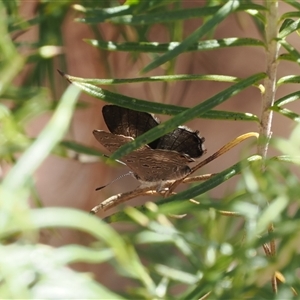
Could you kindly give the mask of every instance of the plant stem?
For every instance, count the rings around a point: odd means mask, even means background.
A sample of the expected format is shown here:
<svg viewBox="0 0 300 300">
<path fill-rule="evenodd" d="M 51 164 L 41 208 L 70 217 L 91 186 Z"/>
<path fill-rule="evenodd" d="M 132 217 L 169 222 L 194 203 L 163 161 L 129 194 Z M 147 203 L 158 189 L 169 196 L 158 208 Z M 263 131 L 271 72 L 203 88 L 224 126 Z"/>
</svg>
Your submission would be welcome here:
<svg viewBox="0 0 300 300">
<path fill-rule="evenodd" d="M 269 108 L 273 105 L 275 97 L 276 87 L 276 83 L 277 61 L 279 49 L 279 44 L 276 40 L 278 29 L 277 23 L 278 1 L 274 0 L 265 1 L 267 7 L 266 20 L 265 34 L 266 42 L 266 60 L 267 64 L 266 69 L 267 76 L 264 82 L 265 91 L 262 97 L 262 105 L 260 123 L 260 141 L 258 145 L 258 154 L 262 156 L 264 160 L 267 155 L 268 147 L 270 138 L 272 134 L 271 129 L 273 113 Z"/>
<path fill-rule="evenodd" d="M 258 154 L 262 156 L 263 160 L 262 171 L 266 168 L 264 162 L 267 156 L 268 146 L 272 133 L 271 129 L 273 113 L 269 108 L 274 104 L 276 89 L 277 61 L 280 44 L 276 41 L 278 30 L 278 26 L 277 22 L 278 18 L 277 14 L 278 12 L 278 1 L 274 0 L 266 0 L 265 3 L 267 8 L 265 29 L 266 47 L 266 60 L 267 64 L 266 69 L 267 76 L 264 82 L 265 91 L 262 97 L 262 104 L 260 124 L 260 137 L 258 147 Z M 266 256 L 274 256 L 276 253 L 276 248 L 274 239 L 272 239 L 267 248 Z M 274 293 L 277 294 L 278 288 L 275 272 L 271 279 L 272 287 Z M 270 234 L 274 229 L 273 224 L 270 224 L 268 230 Z"/>
</svg>

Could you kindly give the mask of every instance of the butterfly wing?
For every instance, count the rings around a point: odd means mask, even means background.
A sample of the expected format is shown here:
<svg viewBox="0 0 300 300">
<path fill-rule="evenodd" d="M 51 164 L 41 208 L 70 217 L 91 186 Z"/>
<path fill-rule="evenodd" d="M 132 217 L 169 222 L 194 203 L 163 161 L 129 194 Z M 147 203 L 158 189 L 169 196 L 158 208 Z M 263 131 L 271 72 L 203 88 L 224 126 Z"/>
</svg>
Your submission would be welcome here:
<svg viewBox="0 0 300 300">
<path fill-rule="evenodd" d="M 128 136 L 121 135 L 117 135 L 103 131 L 104 130 L 94 130 L 93 133 L 98 142 L 104 146 L 108 151 L 112 153 L 119 149 L 122 145 L 126 144 L 134 140 L 132 137 Z"/>
<path fill-rule="evenodd" d="M 136 111 L 114 105 L 105 105 L 102 110 L 103 116 L 107 126 L 111 133 L 119 135 L 129 136 L 135 138 L 141 135 L 159 124 L 159 120 L 149 113 Z M 199 158 L 205 151 L 204 144 L 204 138 L 200 137 L 197 131 L 195 132 L 184 126 L 179 126 L 178 128 L 154 141 L 148 145 L 153 149 L 159 149 L 175 151 L 184 154 L 186 154 L 193 158 Z"/>
<path fill-rule="evenodd" d="M 153 149 L 149 148 L 132 152 L 129 156 L 125 156 L 125 163 L 133 170 L 135 174 L 137 179 L 144 182 L 155 182 L 172 180 L 176 180 L 184 177 L 189 174 L 191 170 L 187 164 L 190 162 L 190 158 L 186 156 L 173 151 L 167 151 L 158 149 Z"/>
<path fill-rule="evenodd" d="M 152 149 L 147 145 L 140 148 L 121 158 L 121 159 L 133 172 L 138 180 L 145 182 L 154 182 L 178 179 L 183 177 L 190 173 L 190 169 L 187 164 L 193 160 L 189 156 L 178 153 L 179 152 L 157 149 Z M 117 135 L 100 130 L 94 130 L 93 133 L 96 139 L 106 148 L 113 153 L 121 146 L 133 140 L 132 137 L 121 135 Z"/>
<path fill-rule="evenodd" d="M 139 136 L 153 128 L 159 124 L 159 120 L 149 113 L 136 111 L 114 105 L 105 105 L 102 109 L 102 113 L 106 124 L 110 132 L 114 134 L 128 136 L 135 138 Z M 149 144 L 151 148 L 156 148 L 157 141 L 154 141 Z"/>
<path fill-rule="evenodd" d="M 184 153 L 188 155 L 193 158 L 197 158 L 201 156 L 205 153 L 205 148 L 203 144 L 204 142 L 204 138 L 199 136 L 200 133 L 191 131 L 188 127 L 180 126 L 173 131 L 161 137 L 157 145 L 157 149 L 162 149 L 175 151 L 180 153 Z"/>
</svg>

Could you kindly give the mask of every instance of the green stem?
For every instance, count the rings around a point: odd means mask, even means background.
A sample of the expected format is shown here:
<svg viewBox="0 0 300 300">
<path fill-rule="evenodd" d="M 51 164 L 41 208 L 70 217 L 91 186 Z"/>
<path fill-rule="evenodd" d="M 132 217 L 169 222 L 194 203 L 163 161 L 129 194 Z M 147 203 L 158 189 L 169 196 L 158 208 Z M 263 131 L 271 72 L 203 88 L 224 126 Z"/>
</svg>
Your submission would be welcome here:
<svg viewBox="0 0 300 300">
<path fill-rule="evenodd" d="M 278 1 L 274 0 L 265 1 L 267 7 L 266 20 L 266 27 L 265 31 L 266 39 L 266 64 L 267 62 L 266 70 L 267 76 L 264 82 L 265 91 L 262 97 L 262 103 L 260 127 L 260 142 L 258 146 L 258 154 L 265 158 L 266 158 L 268 149 L 269 141 L 272 134 L 271 128 L 272 122 L 273 113 L 270 109 L 274 102 L 276 89 L 276 76 L 278 60 L 278 54 L 280 45 L 276 40 L 278 32 L 278 23 L 277 25 L 278 17 L 277 15 L 278 11 Z"/>
</svg>

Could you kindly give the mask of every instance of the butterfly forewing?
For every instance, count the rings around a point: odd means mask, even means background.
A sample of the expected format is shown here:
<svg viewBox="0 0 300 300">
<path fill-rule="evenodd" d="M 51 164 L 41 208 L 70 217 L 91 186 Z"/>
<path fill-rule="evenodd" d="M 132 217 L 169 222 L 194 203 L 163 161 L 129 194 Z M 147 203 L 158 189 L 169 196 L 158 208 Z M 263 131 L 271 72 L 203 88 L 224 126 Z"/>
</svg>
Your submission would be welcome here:
<svg viewBox="0 0 300 300">
<path fill-rule="evenodd" d="M 133 138 L 129 136 L 119 135 L 115 135 L 111 133 L 106 132 L 101 130 L 94 130 L 93 133 L 95 137 L 98 141 L 101 144 L 109 151 L 112 153 L 119 149 L 121 146 L 134 140 Z"/>
<path fill-rule="evenodd" d="M 148 113 L 135 111 L 130 109 L 125 108 L 114 105 L 105 105 L 102 110 L 103 117 L 108 128 L 111 133 L 120 135 L 129 136 L 135 138 L 139 136 L 153 128 L 159 124 L 159 121 L 155 117 Z M 148 145 L 152 148 L 156 148 L 158 141 L 153 141 Z"/>
</svg>

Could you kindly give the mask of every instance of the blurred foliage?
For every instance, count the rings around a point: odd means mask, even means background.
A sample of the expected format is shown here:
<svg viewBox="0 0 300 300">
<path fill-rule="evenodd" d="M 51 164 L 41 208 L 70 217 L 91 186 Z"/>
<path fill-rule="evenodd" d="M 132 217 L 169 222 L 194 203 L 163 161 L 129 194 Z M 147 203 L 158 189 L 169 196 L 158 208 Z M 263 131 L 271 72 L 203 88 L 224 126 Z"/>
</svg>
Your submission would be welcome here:
<svg viewBox="0 0 300 300">
<path fill-rule="evenodd" d="M 118 158 L 181 124 L 198 117 L 210 119 L 259 122 L 259 117 L 248 113 L 227 112 L 214 110 L 216 106 L 244 89 L 254 86 L 262 90 L 260 83 L 266 76 L 262 67 L 261 72 L 245 78 L 234 78 L 217 74 L 210 77 L 174 73 L 176 58 L 183 53 L 193 51 L 212 51 L 219 48 L 250 46 L 266 48 L 265 35 L 267 8 L 265 1 L 258 5 L 248 1 L 206 1 L 205 5 L 190 9 L 184 8 L 184 1 L 130 0 L 121 5 L 119 1 L 80 1 L 73 5 L 73 1 L 41 1 L 36 3 L 34 18 L 28 19 L 20 15 L 21 1 L 0 1 L 0 150 L 1 168 L 12 167 L 1 181 L 0 192 L 0 283 L 0 298 L 5 299 L 72 299 L 205 299 L 271 299 L 290 299 L 300 290 L 298 261 L 299 257 L 299 179 L 296 174 L 299 163 L 299 125 L 295 126 L 288 139 L 273 137 L 271 143 L 282 155 L 267 158 L 263 173 L 260 157 L 253 156 L 240 161 L 206 182 L 193 184 L 175 197 L 138 207 L 128 207 L 106 220 L 112 222 L 125 221 L 136 225 L 131 231 L 119 234 L 108 224 L 96 217 L 75 209 L 38 207 L 29 207 L 29 198 L 41 200 L 35 192 L 33 173 L 51 152 L 67 157 L 70 150 L 88 155 L 102 156 L 99 151 L 72 141 L 63 141 L 75 109 L 79 109 L 78 100 L 80 89 L 102 100 L 142 111 L 157 112 L 174 115 L 170 120 L 117 151 L 113 157 Z M 117 80 L 79 78 L 66 75 L 73 84 L 58 98 L 62 87 L 55 83 L 55 65 L 66 71 L 65 55 L 62 51 L 64 40 L 61 28 L 67 14 L 73 8 L 78 14 L 76 21 L 92 28 L 96 38 L 85 42 L 104 51 L 123 51 L 131 53 L 134 61 L 143 53 L 149 55 L 151 63 L 143 68 L 144 73 L 163 65 L 165 76 Z M 193 108 L 149 102 L 145 99 L 135 99 L 99 88 L 98 84 L 128 84 L 137 81 L 157 81 L 202 80 L 228 81 L 233 85 Z M 300 6 L 298 1 L 285 0 L 290 10 L 279 16 L 277 44 L 284 50 L 279 59 L 299 64 L 300 54 L 286 38 L 300 30 Z M 228 37 L 222 40 L 213 39 L 214 32 L 223 20 L 239 11 L 250 14 L 261 33 L 262 39 Z M 131 278 L 132 285 L 118 292 L 109 290 L 90 275 L 74 271 L 69 265 L 76 262 L 84 262 L 100 266 L 107 261 L 116 269 L 116 284 L 124 278 Z M 85 246 L 71 245 L 52 247 L 38 243 L 43 230 L 67 228 L 84 232 L 93 237 L 93 243 Z M 206 192 L 239 173 L 240 180 L 234 193 L 222 199 L 212 199 Z M 270 109 L 299 123 L 300 115 L 284 106 L 299 99 L 300 92 L 295 92 L 278 99 Z M 28 122 L 45 112 L 53 112 L 52 117 L 36 138 L 29 137 L 25 129 Z M 167 28 L 170 42 L 165 45 L 147 39 L 149 31 L 158 22 Z M 106 23 L 115 24 L 123 41 L 106 41 L 101 33 Z M 182 29 L 185 21 L 194 17 L 204 22 L 193 32 L 187 35 Z M 38 28 L 38 40 L 18 42 L 18 38 L 32 28 Z M 299 82 L 299 76 L 292 74 L 278 79 L 277 86 Z M 126 26 L 130 26 L 137 35 L 134 43 L 127 35 Z M 276 255 L 269 255 L 269 245 L 275 239 L 277 244 Z M 275 276 L 278 287 L 277 294 L 273 291 L 269 281 Z M 186 200 L 191 197 L 200 202 L 199 206 Z M 27 71 L 23 79 L 18 77 L 23 70 Z"/>
</svg>

